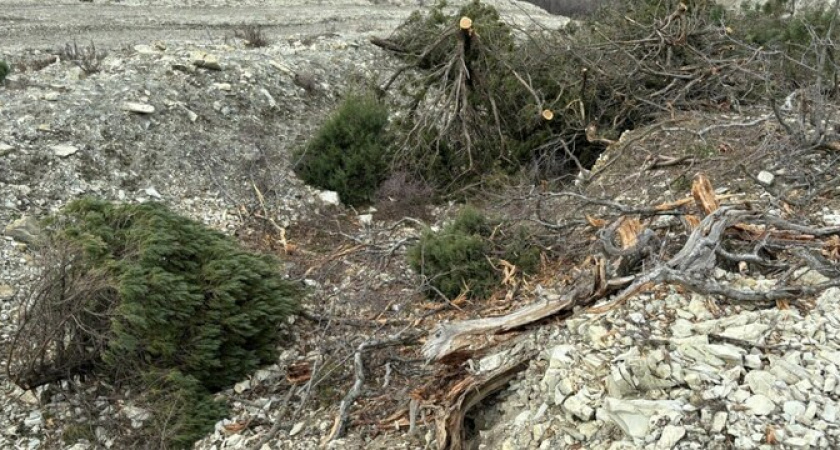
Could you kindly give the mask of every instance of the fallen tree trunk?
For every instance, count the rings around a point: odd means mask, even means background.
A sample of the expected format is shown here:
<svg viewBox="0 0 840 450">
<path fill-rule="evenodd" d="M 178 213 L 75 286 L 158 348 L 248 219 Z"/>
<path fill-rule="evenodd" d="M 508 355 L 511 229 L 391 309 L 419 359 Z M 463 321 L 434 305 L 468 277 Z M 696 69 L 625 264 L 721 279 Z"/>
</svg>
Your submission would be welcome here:
<svg viewBox="0 0 840 450">
<path fill-rule="evenodd" d="M 436 428 L 437 448 L 443 450 L 461 450 L 465 448 L 466 435 L 463 425 L 466 414 L 481 401 L 504 388 L 517 374 L 527 369 L 530 360 L 536 356 L 536 352 L 528 352 L 486 374 L 470 375 L 451 386 L 446 394 L 443 412 L 436 419 Z"/>
<path fill-rule="evenodd" d="M 612 285 L 604 279 L 603 263 L 599 263 L 597 268 L 583 275 L 571 286 L 566 294 L 554 299 L 545 300 L 522 308 L 507 315 L 463 321 L 454 323 L 444 323 L 439 326 L 424 345 L 422 352 L 426 360 L 447 363 L 457 363 L 466 360 L 480 350 L 489 346 L 492 336 L 508 332 L 536 322 L 564 311 L 570 311 L 576 306 L 590 303 L 604 296 Z"/>
</svg>

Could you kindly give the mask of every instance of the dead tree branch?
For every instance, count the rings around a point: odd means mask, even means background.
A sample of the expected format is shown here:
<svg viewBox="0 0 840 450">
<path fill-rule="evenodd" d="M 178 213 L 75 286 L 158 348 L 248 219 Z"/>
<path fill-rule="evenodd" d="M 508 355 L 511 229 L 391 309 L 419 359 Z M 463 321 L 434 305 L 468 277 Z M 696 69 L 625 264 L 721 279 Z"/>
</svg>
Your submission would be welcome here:
<svg viewBox="0 0 840 450">
<path fill-rule="evenodd" d="M 349 420 L 350 410 L 357 399 L 362 395 L 362 391 L 365 381 L 364 356 L 366 352 L 375 349 L 393 346 L 413 344 L 417 342 L 425 333 L 406 329 L 392 336 L 384 338 L 367 340 L 358 345 L 353 358 L 354 364 L 355 382 L 342 400 L 339 407 L 339 411 L 335 419 L 333 426 L 328 434 L 323 441 L 325 444 L 329 442 L 342 437 L 346 431 Z"/>
</svg>

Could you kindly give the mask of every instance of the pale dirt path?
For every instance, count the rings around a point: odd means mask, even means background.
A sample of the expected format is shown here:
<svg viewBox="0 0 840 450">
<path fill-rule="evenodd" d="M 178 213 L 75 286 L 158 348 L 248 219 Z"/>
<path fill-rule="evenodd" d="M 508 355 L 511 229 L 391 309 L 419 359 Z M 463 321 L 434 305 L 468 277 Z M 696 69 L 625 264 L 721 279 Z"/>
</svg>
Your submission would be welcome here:
<svg viewBox="0 0 840 450">
<path fill-rule="evenodd" d="M 205 43 L 220 43 L 231 37 L 235 29 L 245 24 L 263 25 L 269 38 L 282 38 L 292 35 L 308 35 L 333 32 L 349 35 L 374 32 L 384 34 L 391 31 L 419 6 L 432 4 L 434 0 L 126 0 L 122 2 L 87 3 L 76 0 L 0 0 L 0 55 L 28 49 L 54 49 L 74 40 L 84 43 L 92 41 L 98 46 L 111 49 L 159 40 L 191 41 Z M 553 27 L 569 20 L 558 16 L 549 16 L 543 11 L 529 4 L 512 0 L 484 0 L 496 7 L 504 18 L 521 25 L 537 21 Z M 464 0 L 454 0 L 449 4 L 456 4 Z"/>
<path fill-rule="evenodd" d="M 82 43 L 92 41 L 102 47 L 113 48 L 158 40 L 185 40 L 209 43 L 219 43 L 232 34 L 234 29 L 244 24 L 261 24 L 269 36 L 276 38 L 290 35 L 335 32 L 346 34 L 392 29 L 414 9 L 410 6 L 376 5 L 363 1 L 353 3 L 298 1 L 269 1 L 262 5 L 248 4 L 240 6 L 176 6 L 115 4 L 21 0 L 0 0 L 0 54 L 27 49 L 53 49 L 75 39 Z"/>
</svg>

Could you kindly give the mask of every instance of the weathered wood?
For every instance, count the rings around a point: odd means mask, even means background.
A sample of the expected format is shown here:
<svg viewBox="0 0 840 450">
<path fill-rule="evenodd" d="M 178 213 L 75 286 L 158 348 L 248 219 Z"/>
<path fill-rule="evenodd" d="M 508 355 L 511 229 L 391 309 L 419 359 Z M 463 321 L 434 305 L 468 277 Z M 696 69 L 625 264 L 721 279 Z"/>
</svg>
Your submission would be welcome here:
<svg viewBox="0 0 840 450">
<path fill-rule="evenodd" d="M 323 439 L 322 444 L 325 445 L 331 441 L 343 437 L 347 429 L 349 421 L 350 411 L 358 397 L 362 395 L 362 391 L 365 381 L 365 373 L 363 357 L 370 350 L 392 346 L 404 345 L 415 342 L 422 336 L 422 332 L 411 331 L 404 329 L 395 335 L 380 339 L 370 339 L 363 342 L 358 346 L 354 354 L 353 362 L 355 377 L 354 383 L 341 402 L 339 407 L 339 411 L 335 418 L 333 426 L 327 436 Z"/>
<path fill-rule="evenodd" d="M 437 448 L 441 450 L 464 450 L 466 437 L 463 425 L 466 414 L 481 401 L 502 389 L 520 372 L 526 369 L 530 360 L 536 356 L 537 352 L 529 352 L 515 358 L 496 369 L 485 374 L 469 375 L 451 387 L 446 396 L 446 400 L 441 412 L 436 418 L 436 428 Z"/>
<path fill-rule="evenodd" d="M 593 281 L 593 273 L 580 278 L 569 290 L 566 294 L 554 299 L 545 300 L 522 308 L 507 315 L 440 324 L 423 347 L 423 355 L 427 360 L 442 362 L 454 359 L 463 354 L 471 355 L 477 350 L 487 346 L 490 336 L 501 333 L 505 333 L 565 311 L 570 311 L 574 306 L 584 302 L 591 302 L 598 286 Z"/>
<path fill-rule="evenodd" d="M 697 207 L 707 215 L 717 210 L 720 206 L 716 198 L 714 190 L 709 179 L 702 173 L 695 176 L 692 185 L 692 195 L 696 203 Z"/>
<path fill-rule="evenodd" d="M 370 42 L 374 45 L 383 49 L 397 53 L 407 53 L 407 51 L 400 45 L 388 39 L 381 38 L 375 37 L 370 38 Z"/>
</svg>

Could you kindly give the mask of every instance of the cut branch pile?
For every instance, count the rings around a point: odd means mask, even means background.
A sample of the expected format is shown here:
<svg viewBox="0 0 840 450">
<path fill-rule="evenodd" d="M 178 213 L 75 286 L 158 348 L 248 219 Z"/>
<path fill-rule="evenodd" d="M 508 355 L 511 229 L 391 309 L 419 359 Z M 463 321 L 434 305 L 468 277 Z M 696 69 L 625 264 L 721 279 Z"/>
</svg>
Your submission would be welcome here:
<svg viewBox="0 0 840 450">
<path fill-rule="evenodd" d="M 454 16 L 440 8 L 411 18 L 389 38 L 375 38 L 371 42 L 406 61 L 382 86 L 382 94 L 395 90 L 408 102 L 401 120 L 407 132 L 396 163 L 447 190 L 497 169 L 533 168 L 540 179 L 560 178 L 590 167 L 605 147 L 615 142 L 620 133 L 682 109 L 725 111 L 765 94 L 770 80 L 765 69 L 769 61 L 780 55 L 740 43 L 715 15 L 715 7 L 706 3 L 665 1 L 605 11 L 595 23 L 563 30 L 519 30 L 519 35 L 500 21 L 495 11 L 476 2 L 464 7 Z"/>
</svg>

